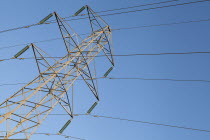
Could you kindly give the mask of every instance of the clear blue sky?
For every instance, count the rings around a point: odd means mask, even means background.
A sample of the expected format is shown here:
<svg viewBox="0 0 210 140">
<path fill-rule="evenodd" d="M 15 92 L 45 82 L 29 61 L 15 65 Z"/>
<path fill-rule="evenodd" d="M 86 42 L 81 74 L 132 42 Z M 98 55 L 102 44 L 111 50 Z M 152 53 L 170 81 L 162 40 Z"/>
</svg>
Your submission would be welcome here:
<svg viewBox="0 0 210 140">
<path fill-rule="evenodd" d="M 209 100 L 210 96 L 209 92 L 210 88 L 209 83 L 199 82 L 152 81 L 136 80 L 112 80 L 104 79 L 99 81 L 99 88 L 101 101 L 92 114 L 116 117 L 189 127 L 210 130 L 210 112 L 208 108 L 210 104 Z M 195 23 L 145 28 L 130 30 L 113 31 L 114 54 L 145 53 L 183 52 L 210 51 L 210 22 Z M 82 116 L 74 119 L 72 123 L 66 130 L 64 134 L 83 138 L 89 140 L 187 140 L 210 140 L 210 133 L 187 130 L 160 126 L 100 118 L 94 118 L 86 116 Z M 210 75 L 209 54 L 193 54 L 189 55 L 175 55 L 120 57 L 115 57 L 116 66 L 109 77 L 130 77 L 153 78 L 186 79 L 197 79 L 210 80 Z M 0 30 L 3 30 L 30 24 L 36 23 L 50 13 L 55 11 L 63 17 L 71 15 L 84 5 L 89 5 L 93 10 L 98 11 L 163 1 L 162 0 L 75 0 L 3 0 L 0 5 L 0 15 L 1 19 Z M 127 27 L 139 26 L 195 20 L 205 19 L 209 19 L 210 7 L 210 2 L 205 2 L 193 4 L 126 14 L 103 17 L 111 27 L 113 29 Z M 43 25 L 43 26 L 3 33 L 0 34 L 0 48 L 13 45 L 60 37 L 58 29 L 55 25 Z M 1 79 L 0 84 L 28 82 L 34 78 L 37 74 L 36 66 L 33 60 L 17 61 L 10 61 L 0 62 L 0 66 L 1 70 L 0 75 Z M 57 133 L 64 123 L 68 120 L 68 116 L 49 116 L 37 132 L 44 132 Z M 76 94 L 80 94 L 76 107 L 78 108 L 77 113 L 81 113 L 79 109 L 87 109 L 91 103 L 85 100 L 86 95 L 81 95 L 87 93 L 91 95 L 90 91 L 79 81 L 75 88 Z M 63 48 L 63 43 L 59 40 L 50 42 L 36 44 L 41 48 L 49 49 L 60 57 L 62 53 L 59 47 Z M 21 88 L 21 85 L 14 86 L 0 86 L 0 100 L 1 102 L 16 91 Z M 0 50 L 0 59 L 6 58 L 10 58 L 19 50 L 25 46 L 22 46 Z M 66 138 L 58 136 L 33 135 L 31 140 L 58 139 L 62 140 Z M 68 22 L 79 33 L 86 33 L 87 30 L 79 26 L 83 21 Z M 52 113 L 63 113 L 58 106 Z M 187 2 L 196 0 L 181 0 L 178 2 L 172 4 Z M 25 57 L 34 55 L 30 52 L 26 52 Z M 99 62 L 104 60 L 100 58 Z"/>
</svg>

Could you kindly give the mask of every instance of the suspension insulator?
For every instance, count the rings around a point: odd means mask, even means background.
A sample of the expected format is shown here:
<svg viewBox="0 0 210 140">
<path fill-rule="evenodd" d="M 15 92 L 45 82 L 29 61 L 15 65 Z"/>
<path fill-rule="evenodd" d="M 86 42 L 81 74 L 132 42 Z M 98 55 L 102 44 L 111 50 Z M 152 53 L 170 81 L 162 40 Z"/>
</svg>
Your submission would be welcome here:
<svg viewBox="0 0 210 140">
<path fill-rule="evenodd" d="M 99 102 L 95 102 L 90 108 L 87 112 L 87 114 L 90 114 L 94 108 L 95 108 L 98 103 Z"/>
<path fill-rule="evenodd" d="M 87 6 L 84 6 L 78 10 L 73 16 L 76 16 L 82 12 L 86 7 Z"/>
<path fill-rule="evenodd" d="M 105 72 L 104 77 L 107 77 L 109 74 L 113 69 L 113 67 L 110 67 L 106 73 Z"/>
<path fill-rule="evenodd" d="M 68 126 L 71 122 L 71 120 L 68 120 L 65 124 L 61 129 L 59 132 L 61 135 L 63 132 Z"/>
<path fill-rule="evenodd" d="M 18 57 L 22 54 L 29 49 L 30 46 L 28 45 L 25 47 L 15 55 L 14 54 L 14 58 L 17 58 Z"/>
<path fill-rule="evenodd" d="M 53 16 L 53 13 L 50 13 L 50 14 L 40 21 L 38 24 L 42 24 L 47 21 L 47 20 Z"/>
</svg>

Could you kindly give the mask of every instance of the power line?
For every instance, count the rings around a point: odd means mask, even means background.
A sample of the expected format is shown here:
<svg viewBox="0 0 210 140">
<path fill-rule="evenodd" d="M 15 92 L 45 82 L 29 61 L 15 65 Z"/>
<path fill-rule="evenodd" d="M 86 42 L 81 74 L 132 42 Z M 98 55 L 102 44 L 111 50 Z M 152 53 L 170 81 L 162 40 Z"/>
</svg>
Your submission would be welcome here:
<svg viewBox="0 0 210 140">
<path fill-rule="evenodd" d="M 150 10 L 159 9 L 165 8 L 178 6 L 192 4 L 204 2 L 210 1 L 210 0 L 201 0 L 197 1 L 194 1 L 183 3 L 169 5 L 156 7 L 149 8 L 136 10 L 131 11 L 127 11 L 123 12 L 113 13 L 101 15 L 98 15 L 102 17 L 103 16 L 109 16 L 123 14 L 138 12 L 146 11 Z M 67 20 L 65 19 L 71 18 L 69 17 L 73 17 L 71 16 L 63 18 L 66 20 L 64 21 L 72 21 L 77 20 L 88 19 L 88 17 L 78 18 Z M 55 23 L 51 21 L 50 23 Z"/>
<path fill-rule="evenodd" d="M 171 7 L 183 5 L 192 4 L 197 3 L 210 1 L 210 0 L 202 0 L 198 1 L 193 1 L 184 3 L 169 5 L 163 6 L 150 8 L 137 10 L 122 12 L 118 13 L 114 13 L 105 15 L 99 15 L 102 16 L 108 16 L 112 15 L 121 14 L 129 13 L 142 11 L 149 10 L 157 9 Z"/>
<path fill-rule="evenodd" d="M 31 42 L 20 44 L 13 45 L 4 47 L 0 47 L 0 51 L 2 49 L 13 48 L 19 46 L 27 45 L 33 43 L 35 44 L 36 42 L 36 44 L 45 42 L 49 42 L 57 40 L 60 40 L 64 38 L 58 37 L 56 38 L 54 38 L 43 40 Z M 83 33 L 85 34 L 80 34 L 80 36 L 86 35 L 90 33 Z"/>
<path fill-rule="evenodd" d="M 148 53 L 142 54 L 144 53 L 140 54 L 141 53 L 137 54 L 120 54 L 119 55 L 117 54 L 112 56 L 118 56 L 118 57 L 122 56 L 120 57 L 129 56 L 148 56 L 163 55 L 180 55 L 195 54 L 209 54 L 210 52 L 182 52 L 180 53 Z M 96 57 L 101 57 L 106 55 L 99 55 Z"/>
<path fill-rule="evenodd" d="M 177 22 L 169 23 L 157 24 L 149 25 L 139 26 L 131 27 L 127 27 L 112 29 L 112 31 L 126 30 L 135 29 L 146 28 L 153 27 L 164 26 L 168 26 L 181 24 L 196 23 L 201 22 L 205 22 L 210 21 L 210 19 L 203 19 L 199 20 L 195 20 L 187 21 Z M 63 39 L 59 37 L 57 38 L 52 38 L 50 39 L 37 41 L 26 43 L 14 45 L 2 47 L 1 46 L 0 50 L 9 48 L 13 48 L 15 47 L 27 45 L 31 43 L 38 43 L 36 44 L 40 43 L 53 41 Z M 83 33 L 85 34 L 80 34 L 82 35 L 86 35 L 89 33 Z"/>
<path fill-rule="evenodd" d="M 121 118 L 117 117 L 105 116 L 99 115 L 83 114 L 74 114 L 74 116 L 89 116 L 97 118 L 103 118 L 117 120 L 132 122 L 137 123 L 149 124 L 151 125 L 162 126 L 175 128 L 189 130 L 195 131 L 206 132 L 210 133 L 210 130 L 201 129 L 189 127 L 180 126 L 176 125 L 171 125 L 167 124 L 159 123 L 148 121 L 136 120 Z M 50 114 L 48 115 L 62 116 L 69 115 L 67 114 Z"/>
<path fill-rule="evenodd" d="M 139 80 L 154 81 L 169 81 L 184 82 L 205 82 L 209 83 L 210 81 L 210 80 L 195 80 L 179 79 L 174 79 L 158 78 L 151 78 L 135 77 L 101 77 L 97 78 L 93 78 L 93 80 L 99 79 L 103 79 L 118 80 Z M 26 83 L 12 83 L 10 84 L 0 84 L 0 86 L 8 86 L 19 85 L 28 84 Z M 81 80 L 83 79 L 79 79 L 77 80 Z M 85 80 L 89 80 L 91 79 L 87 79 Z"/>
<path fill-rule="evenodd" d="M 35 133 L 33 134 L 44 135 L 50 135 L 48 136 L 53 135 L 62 136 L 66 138 L 71 138 L 81 140 L 87 140 L 85 139 L 72 136 L 65 135 L 61 134 L 49 133 Z"/>
<path fill-rule="evenodd" d="M 135 56 L 153 56 L 168 55 L 182 55 L 197 54 L 210 54 L 210 52 L 184 52 L 178 53 L 180 52 L 174 53 L 170 53 L 171 52 L 167 53 L 147 53 L 131 54 L 116 54 L 111 56 L 120 57 L 124 57 Z M 10 58 L 0 59 L 0 62 L 4 61 L 15 60 L 32 60 L 35 58 L 33 57 L 26 57 L 24 58 Z M 104 57 L 109 56 L 111 55 L 100 55 L 96 56 L 86 56 L 89 57 Z M 54 57 L 44 57 L 47 58 L 64 58 L 62 57 L 56 56 Z"/>
<path fill-rule="evenodd" d="M 184 3 L 176 4 L 169 5 L 156 7 L 149 8 L 136 10 L 131 11 L 127 11 L 123 12 L 113 13 L 101 15 L 99 15 L 100 17 L 105 16 L 111 16 L 115 15 L 124 14 L 138 12 L 146 11 L 150 10 L 159 9 L 171 7 L 186 5 L 191 4 L 199 3 L 203 2 L 207 2 L 207 1 L 209 2 L 210 0 L 202 0 L 198 1 L 193 1 Z M 88 17 L 77 18 L 73 19 L 67 20 L 66 19 L 70 18 L 72 16 L 64 18 L 66 20 L 64 21 L 73 21 L 77 20 L 88 19 Z M 56 23 L 52 21 L 47 24 L 52 23 Z"/>
<path fill-rule="evenodd" d="M 168 23 L 162 24 L 150 25 L 140 26 L 132 27 L 120 28 L 116 29 L 112 29 L 113 31 L 120 30 L 122 30 L 134 29 L 143 28 L 153 27 L 162 26 L 168 26 L 172 25 L 185 24 L 190 23 L 203 22 L 210 21 L 210 19 L 205 19 L 201 20 L 196 20 L 188 21 L 178 22 Z"/>
<path fill-rule="evenodd" d="M 208 2 L 207 1 L 209 2 L 210 0 L 202 0 L 198 1 L 194 1 L 183 3 L 169 5 L 156 7 L 149 8 L 136 10 L 131 11 L 127 11 L 123 12 L 113 13 L 101 15 L 98 15 L 102 17 L 103 16 L 109 16 L 123 14 L 132 13 L 136 12 L 140 12 L 149 10 L 160 9 L 165 8 L 178 6 L 192 4 L 204 2 Z M 89 17 L 85 17 L 83 18 L 79 18 L 75 19 L 65 20 L 66 21 L 70 21 L 77 20 L 86 19 Z"/>
<path fill-rule="evenodd" d="M 0 86 L 8 86 L 19 85 L 28 84 L 26 83 L 12 83 L 10 84 L 0 84 Z"/>
<path fill-rule="evenodd" d="M 115 80 L 146 80 L 150 81 L 148 80 L 157 81 L 169 81 L 184 82 L 210 82 L 210 80 L 190 80 L 176 79 L 168 79 L 154 78 L 137 78 L 139 77 L 133 78 L 120 78 L 108 77 L 108 79 Z"/>
<path fill-rule="evenodd" d="M 0 31 L 0 33 L 9 32 L 9 31 L 13 31 L 21 29 L 33 27 L 34 26 L 41 25 L 43 24 L 29 24 L 31 25 L 27 25 L 19 27 L 9 29 Z"/>
<path fill-rule="evenodd" d="M 101 118 L 113 119 L 115 120 L 128 121 L 130 122 L 141 123 L 154 125 L 161 126 L 170 127 L 182 129 L 191 130 L 195 131 L 208 132 L 209 134 L 210 130 L 199 129 L 190 127 L 186 127 L 182 126 L 172 125 L 160 123 L 151 122 L 139 120 L 135 120 L 120 118 L 107 116 L 93 115 L 89 115 L 89 116 Z"/>
<path fill-rule="evenodd" d="M 162 4 L 173 2 L 179 1 L 181 0 L 168 0 L 170 1 L 166 1 L 151 3 L 138 5 L 127 7 L 118 8 L 106 10 L 98 11 L 94 12 L 98 14 L 101 13 L 110 12 L 115 11 L 129 9 L 140 7 L 148 6 Z M 74 17 L 76 16 L 66 16 L 68 17 L 64 17 L 64 19 Z M 76 15 L 79 16 L 83 16 L 88 14 L 82 14 L 80 15 Z"/>
<path fill-rule="evenodd" d="M 96 12 L 97 14 L 100 13 L 108 12 L 122 10 L 135 8 L 140 7 L 148 6 L 162 4 L 173 2 L 179 1 L 181 0 L 168 0 L 170 1 L 165 1 L 152 3 L 144 4 L 133 6 L 128 7 L 120 8 L 113 9 L 100 11 Z"/>
<path fill-rule="evenodd" d="M 71 138 L 81 140 L 87 140 L 85 139 L 72 136 L 65 135 L 61 134 L 49 133 L 34 133 L 32 134 L 41 135 L 45 135 L 49 136 L 53 135 L 62 136 L 66 138 Z M 22 133 L 30 133 L 28 132 L 19 132 Z M 0 131 L 1 132 L 8 132 L 6 131 Z"/>
<path fill-rule="evenodd" d="M 163 6 L 155 7 L 151 8 L 141 9 L 137 10 L 129 11 L 114 13 L 107 14 L 101 15 L 99 16 L 107 16 L 116 15 L 130 13 L 144 11 L 157 9 L 161 9 L 164 8 L 177 6 L 191 4 L 205 2 L 210 1 L 210 0 L 202 0 L 198 1 L 194 1 L 183 3 L 176 4 Z M 34 24 L 23 26 L 10 29 L 0 31 L 0 33 L 2 33 L 12 31 L 21 29 L 28 28 L 39 25 L 44 25 L 42 24 L 37 23 L 35 24 Z M 67 20 L 64 21 L 70 21 L 77 20 L 86 19 L 89 17 L 85 17 L 83 18 L 78 18 Z M 51 22 L 53 21 L 46 23 L 43 24 L 49 24 L 54 23 L 56 22 Z M 70 17 L 66 17 L 65 19 L 69 18 Z"/>
<path fill-rule="evenodd" d="M 9 48 L 13 48 L 19 46 L 23 46 L 33 43 L 39 43 L 48 42 L 56 40 L 59 40 L 63 38 L 58 37 L 60 38 L 53 38 L 45 40 L 36 41 L 28 43 L 18 44 L 4 47 L 0 47 L 0 50 Z"/>
</svg>

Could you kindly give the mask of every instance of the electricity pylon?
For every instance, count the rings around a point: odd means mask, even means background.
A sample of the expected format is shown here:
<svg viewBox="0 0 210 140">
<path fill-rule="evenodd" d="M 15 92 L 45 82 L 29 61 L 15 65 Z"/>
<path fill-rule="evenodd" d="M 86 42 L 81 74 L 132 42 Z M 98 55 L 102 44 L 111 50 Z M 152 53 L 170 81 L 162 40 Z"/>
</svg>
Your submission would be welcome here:
<svg viewBox="0 0 210 140">
<path fill-rule="evenodd" d="M 50 17 L 55 16 L 59 28 L 66 48 L 67 54 L 58 60 L 52 57 L 38 47 L 34 44 L 28 45 L 15 55 L 14 58 L 17 58 L 30 48 L 32 48 L 39 73 L 39 75 L 3 102 L 0 106 L 0 126 L 6 125 L 6 131 L 0 130 L 1 138 L 8 139 L 22 137 L 29 139 L 36 130 L 42 123 L 58 103 L 62 107 L 71 118 L 60 131 L 61 134 L 74 117 L 73 110 L 73 97 L 68 95 L 71 94 L 69 90 L 73 85 L 76 80 L 80 77 L 83 79 L 90 89 L 97 101 L 93 104 L 87 112 L 87 114 L 91 112 L 99 100 L 97 85 L 95 79 L 95 75 L 92 70 L 90 65 L 97 55 L 102 52 L 108 59 L 112 65 L 104 75 L 105 78 L 113 68 L 114 64 L 111 45 L 111 30 L 108 24 L 88 6 L 86 5 L 76 12 L 74 16 L 78 16 L 82 11 L 87 10 L 87 15 L 90 23 L 91 31 L 92 31 L 87 38 L 83 39 L 69 26 L 65 19 L 60 17 L 56 12 L 50 14 L 37 24 L 44 24 Z"/>
</svg>

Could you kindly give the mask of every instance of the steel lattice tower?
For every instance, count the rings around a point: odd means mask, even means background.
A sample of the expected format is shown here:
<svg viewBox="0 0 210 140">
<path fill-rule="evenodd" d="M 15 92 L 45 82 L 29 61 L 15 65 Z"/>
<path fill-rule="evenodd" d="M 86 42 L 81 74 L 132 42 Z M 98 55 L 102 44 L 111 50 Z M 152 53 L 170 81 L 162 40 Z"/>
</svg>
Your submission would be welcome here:
<svg viewBox="0 0 210 140">
<path fill-rule="evenodd" d="M 58 103 L 68 113 L 71 118 L 60 131 L 61 134 L 74 117 L 73 110 L 73 99 L 71 98 L 69 90 L 77 79 L 81 77 L 88 86 L 96 99 L 96 101 L 86 113 L 90 113 L 96 105 L 99 100 L 98 90 L 97 92 L 95 77 L 90 65 L 97 55 L 101 53 L 106 56 L 111 63 L 111 68 L 104 74 L 105 78 L 113 68 L 114 64 L 111 46 L 111 30 L 108 24 L 88 6 L 86 5 L 76 12 L 74 16 L 76 16 L 86 9 L 88 18 L 90 22 L 90 26 L 92 31 L 87 38 L 83 39 L 75 32 L 73 30 L 64 19 L 59 16 L 56 12 L 52 13 L 38 23 L 43 24 L 54 15 L 59 28 L 66 48 L 67 54 L 58 60 L 52 57 L 38 47 L 34 43 L 27 46 L 13 57 L 17 58 L 28 49 L 32 48 L 36 63 L 40 74 L 30 82 L 24 86 L 1 104 L 0 105 L 0 113 L 1 111 L 0 122 L 0 126 L 6 125 L 6 132 L 0 130 L 0 136 L 4 139 L 16 138 L 20 136 L 28 140 L 31 136 L 54 108 Z"/>
</svg>

